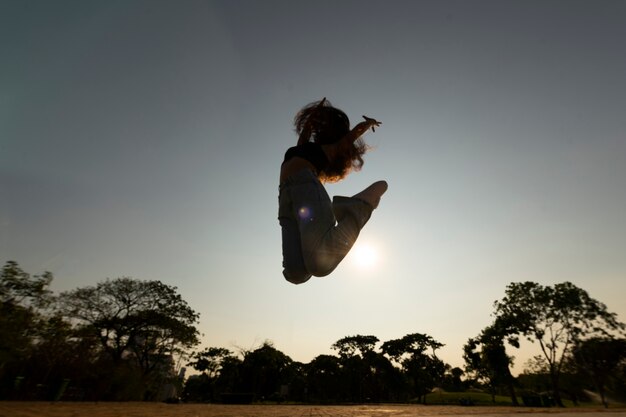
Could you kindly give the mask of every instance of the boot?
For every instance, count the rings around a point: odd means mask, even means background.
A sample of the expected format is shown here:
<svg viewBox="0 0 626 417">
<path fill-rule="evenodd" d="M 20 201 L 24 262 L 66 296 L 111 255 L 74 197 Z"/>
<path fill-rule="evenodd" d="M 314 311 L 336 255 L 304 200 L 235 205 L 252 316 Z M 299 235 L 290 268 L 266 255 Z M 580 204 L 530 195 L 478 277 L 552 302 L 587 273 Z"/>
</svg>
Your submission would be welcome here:
<svg viewBox="0 0 626 417">
<path fill-rule="evenodd" d="M 338 196 L 334 196 L 332 206 L 335 217 L 339 223 L 348 216 L 353 217 L 357 222 L 359 229 L 365 225 L 371 216 L 373 209 L 371 205 L 364 201 L 353 197 Z"/>
<path fill-rule="evenodd" d="M 381 197 L 387 189 L 389 187 L 385 181 L 379 181 L 374 183 L 361 192 L 351 197 L 335 196 L 333 199 L 333 211 L 335 216 L 338 221 L 345 217 L 345 215 L 350 214 L 354 215 L 361 227 L 368 221 L 372 211 L 378 206 Z M 361 206 L 360 208 L 354 208 Z"/>
<path fill-rule="evenodd" d="M 386 181 L 377 181 L 359 193 L 352 197 L 362 200 L 371 205 L 373 209 L 377 208 L 380 201 L 381 197 L 388 189 L 388 185 Z"/>
</svg>

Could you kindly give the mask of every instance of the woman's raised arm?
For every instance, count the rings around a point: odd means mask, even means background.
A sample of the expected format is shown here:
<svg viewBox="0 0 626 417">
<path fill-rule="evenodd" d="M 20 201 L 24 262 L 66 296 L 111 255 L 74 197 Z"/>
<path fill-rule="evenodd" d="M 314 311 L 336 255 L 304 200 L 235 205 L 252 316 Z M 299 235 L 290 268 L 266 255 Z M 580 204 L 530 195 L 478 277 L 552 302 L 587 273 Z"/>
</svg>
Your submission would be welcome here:
<svg viewBox="0 0 626 417">
<path fill-rule="evenodd" d="M 380 126 L 382 123 L 374 119 L 366 116 L 361 116 L 366 120 L 359 123 L 353 127 L 353 129 L 340 140 L 340 144 L 352 143 L 358 139 L 366 132 L 371 128 L 373 132 L 375 132 L 375 128 Z"/>
</svg>

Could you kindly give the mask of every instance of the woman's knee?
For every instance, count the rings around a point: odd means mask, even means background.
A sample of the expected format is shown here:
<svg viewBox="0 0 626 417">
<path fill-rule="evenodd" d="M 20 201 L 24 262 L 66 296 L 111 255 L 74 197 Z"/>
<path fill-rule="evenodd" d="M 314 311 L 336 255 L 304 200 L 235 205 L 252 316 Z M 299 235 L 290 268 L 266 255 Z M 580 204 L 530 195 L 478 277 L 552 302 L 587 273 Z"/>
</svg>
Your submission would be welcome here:
<svg viewBox="0 0 626 417">
<path fill-rule="evenodd" d="M 317 253 L 313 256 L 305 257 L 305 262 L 307 269 L 313 276 L 320 277 L 326 276 L 333 272 L 339 263 L 337 257 L 328 255 L 323 253 Z"/>
<path fill-rule="evenodd" d="M 312 275 L 309 271 L 296 269 L 283 269 L 283 275 L 288 282 L 295 284 L 301 284 L 306 282 L 310 279 Z"/>
</svg>

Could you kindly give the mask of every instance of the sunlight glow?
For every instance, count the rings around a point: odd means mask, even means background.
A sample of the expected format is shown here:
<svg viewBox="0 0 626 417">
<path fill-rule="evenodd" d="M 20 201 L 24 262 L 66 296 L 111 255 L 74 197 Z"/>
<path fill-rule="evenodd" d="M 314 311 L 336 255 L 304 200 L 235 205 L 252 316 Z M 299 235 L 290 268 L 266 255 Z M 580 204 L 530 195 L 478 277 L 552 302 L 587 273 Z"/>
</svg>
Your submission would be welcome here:
<svg viewBox="0 0 626 417">
<path fill-rule="evenodd" d="M 353 264 L 360 269 L 365 269 L 367 270 L 373 268 L 378 262 L 378 252 L 375 246 L 368 242 L 358 242 L 357 242 L 350 252 L 350 258 Z"/>
</svg>

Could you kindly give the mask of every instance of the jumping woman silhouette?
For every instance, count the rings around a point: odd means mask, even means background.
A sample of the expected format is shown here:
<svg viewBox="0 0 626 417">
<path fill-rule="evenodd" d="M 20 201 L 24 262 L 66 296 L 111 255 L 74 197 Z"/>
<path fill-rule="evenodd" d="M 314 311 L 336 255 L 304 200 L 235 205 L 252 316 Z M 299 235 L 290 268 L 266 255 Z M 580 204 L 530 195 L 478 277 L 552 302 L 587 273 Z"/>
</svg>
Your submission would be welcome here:
<svg viewBox="0 0 626 417">
<path fill-rule="evenodd" d="M 362 157 L 368 149 L 361 136 L 370 129 L 374 131 L 381 123 L 374 119 L 363 116 L 365 120 L 350 129 L 350 123 L 346 113 L 332 106 L 325 98 L 320 101 L 311 103 L 300 110 L 294 118 L 295 129 L 299 137 L 297 145 L 288 149 L 280 169 L 279 208 L 278 218 L 282 229 L 283 275 L 290 283 L 299 284 L 307 281 L 313 276 L 326 276 L 333 271 L 353 246 L 362 228 L 366 224 L 387 188 L 386 181 L 378 181 L 352 197 L 334 196 L 332 203 L 322 183 L 339 181 L 344 178 L 353 170 L 359 170 L 364 162 Z"/>
</svg>

